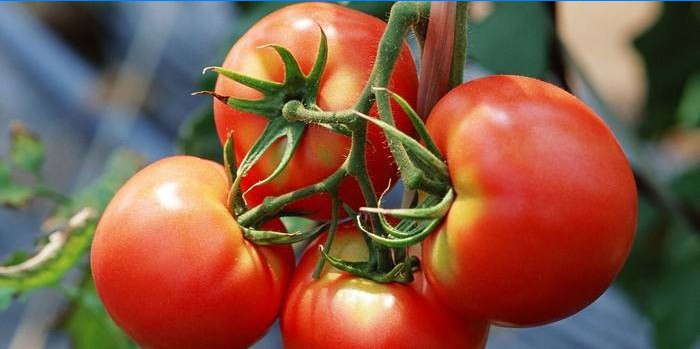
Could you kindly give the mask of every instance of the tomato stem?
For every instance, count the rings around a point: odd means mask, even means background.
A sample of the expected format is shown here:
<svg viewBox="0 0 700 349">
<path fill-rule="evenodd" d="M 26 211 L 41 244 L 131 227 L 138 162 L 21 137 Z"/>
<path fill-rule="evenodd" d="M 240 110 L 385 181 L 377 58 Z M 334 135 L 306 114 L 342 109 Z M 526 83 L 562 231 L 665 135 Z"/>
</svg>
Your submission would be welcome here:
<svg viewBox="0 0 700 349">
<path fill-rule="evenodd" d="M 463 82 L 463 78 L 465 63 L 467 58 L 468 34 L 468 2 L 456 2 L 456 9 L 455 28 L 452 55 L 452 59 L 449 82 L 449 90 L 459 85 Z"/>
<path fill-rule="evenodd" d="M 328 232 L 327 238 L 325 244 L 325 248 L 330 252 L 332 248 L 333 243 L 337 229 L 339 217 L 340 201 L 336 192 L 332 196 L 332 202 L 330 226 Z M 325 258 L 319 258 L 319 259 L 312 275 L 314 278 L 319 279 L 325 263 Z"/>
</svg>

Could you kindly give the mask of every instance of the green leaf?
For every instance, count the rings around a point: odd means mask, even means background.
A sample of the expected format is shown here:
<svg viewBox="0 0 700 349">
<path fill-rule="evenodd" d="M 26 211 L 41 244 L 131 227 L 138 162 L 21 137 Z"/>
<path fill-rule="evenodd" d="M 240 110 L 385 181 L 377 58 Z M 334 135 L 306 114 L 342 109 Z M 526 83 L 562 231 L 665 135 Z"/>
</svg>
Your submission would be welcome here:
<svg viewBox="0 0 700 349">
<path fill-rule="evenodd" d="M 4 161 L 0 161 L 0 205 L 3 205 L 11 207 L 21 207 L 26 205 L 34 196 L 35 192 L 33 187 L 12 183 L 9 169 Z"/>
<path fill-rule="evenodd" d="M 660 349 L 688 349 L 697 338 L 700 325 L 700 299 L 697 295 L 697 291 L 700 287 L 700 234 L 681 222 L 677 221 L 654 202 L 645 196 L 640 195 L 638 229 L 632 252 L 623 270 L 617 280 L 638 307 L 650 320 L 654 327 L 655 340 Z M 674 192 L 681 190 L 691 181 L 692 175 L 675 181 Z"/>
<path fill-rule="evenodd" d="M 494 73 L 503 74 L 515 74 L 543 78 L 549 64 L 549 50 L 554 34 L 553 25 L 545 4 L 537 2 L 528 3 L 520 2 L 495 2 L 492 14 L 482 21 L 472 24 L 469 39 L 469 45 L 468 53 L 484 67 Z"/>
<path fill-rule="evenodd" d="M 143 164 L 141 157 L 129 152 L 117 151 L 109 159 L 102 176 L 95 184 L 80 192 L 70 203 L 62 204 L 54 213 L 51 219 L 45 223 L 48 227 L 52 225 L 62 228 L 49 234 L 47 243 L 41 246 L 41 252 L 33 256 L 34 260 L 19 264 L 15 263 L 2 267 L 0 275 L 0 303 L 5 302 L 7 297 L 1 295 L 5 293 L 20 296 L 38 288 L 54 285 L 60 281 L 81 259 L 89 248 L 95 230 L 96 222 L 94 211 L 101 212 L 119 187 Z M 72 223 L 68 223 L 71 217 L 75 218 Z M 16 263 L 20 261 L 14 257 Z"/>
<path fill-rule="evenodd" d="M 72 342 L 72 348 L 77 349 L 91 349 L 95 348 L 108 349 L 132 349 L 137 347 L 119 328 L 111 319 L 104 309 L 96 293 L 92 280 L 88 279 L 81 288 L 79 294 L 75 297 L 72 309 L 62 327 L 70 337 Z"/>
<path fill-rule="evenodd" d="M 687 128 L 700 127 L 700 71 L 697 71 L 690 80 L 685 87 L 678 110 L 677 117 L 678 122 Z"/>
<path fill-rule="evenodd" d="M 5 310 L 11 305 L 15 291 L 15 289 L 10 287 L 0 286 L 0 312 L 4 311 Z"/>
<path fill-rule="evenodd" d="M 8 255 L 4 260 L 2 264 L 4 266 L 17 264 L 23 262 L 29 258 L 31 257 L 31 255 L 25 251 L 14 251 Z"/>
<path fill-rule="evenodd" d="M 697 10 L 697 4 L 688 2 L 663 3 L 663 11 L 657 22 L 648 30 L 635 40 L 635 44 L 645 63 L 648 82 L 648 86 L 644 117 L 639 125 L 638 132 L 644 137 L 652 138 L 661 136 L 667 129 L 674 125 L 682 95 L 692 75 L 700 71 L 700 50 L 698 46 L 700 39 L 700 17 Z"/>
<path fill-rule="evenodd" d="M 0 185 L 0 205 L 4 205 L 15 208 L 20 207 L 26 206 L 30 200 L 34 197 L 35 191 L 33 187 L 9 183 L 4 185 Z"/>
<path fill-rule="evenodd" d="M 656 331 L 655 341 L 659 349 L 676 349 L 689 348 L 700 339 L 700 297 L 697 296 L 700 289 L 700 257 L 675 268 L 661 279 L 649 298 L 650 315 Z"/>
<path fill-rule="evenodd" d="M 31 133 L 20 123 L 13 123 L 11 133 L 10 156 L 13 164 L 31 173 L 36 177 L 40 177 L 41 173 L 41 169 L 44 161 L 44 146 L 37 136 Z"/>
<path fill-rule="evenodd" d="M 208 159 L 214 161 L 221 162 L 222 156 L 222 148 L 216 131 L 213 113 L 211 105 L 208 105 L 201 109 L 189 118 L 188 121 L 181 126 L 179 138 L 177 142 L 178 146 L 183 153 Z"/>
<path fill-rule="evenodd" d="M 695 212 L 700 212 L 700 163 L 694 167 L 688 170 L 673 180 L 671 187 L 671 190 L 675 197 L 677 198 Z"/>
</svg>

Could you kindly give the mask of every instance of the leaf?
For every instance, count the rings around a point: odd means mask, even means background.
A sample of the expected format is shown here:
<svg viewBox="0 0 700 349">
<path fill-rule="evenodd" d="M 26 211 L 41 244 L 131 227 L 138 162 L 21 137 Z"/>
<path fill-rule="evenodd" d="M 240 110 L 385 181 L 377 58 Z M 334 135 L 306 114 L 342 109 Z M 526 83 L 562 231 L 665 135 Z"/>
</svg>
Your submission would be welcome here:
<svg viewBox="0 0 700 349">
<path fill-rule="evenodd" d="M 677 119 L 680 124 L 687 128 L 700 127 L 700 69 L 690 80 L 686 85 L 678 108 Z"/>
<path fill-rule="evenodd" d="M 44 160 L 44 146 L 37 136 L 29 132 L 22 124 L 16 122 L 11 125 L 11 133 L 10 156 L 13 164 L 29 172 L 38 178 L 41 174 L 41 170 Z"/>
<path fill-rule="evenodd" d="M 700 215 L 700 164 L 699 164 L 687 170 L 682 174 L 674 179 L 671 185 L 671 191 L 673 194 L 680 202 L 697 215 Z"/>
<path fill-rule="evenodd" d="M 26 206 L 30 200 L 34 197 L 35 192 L 33 187 L 9 183 L 4 185 L 0 185 L 0 205 L 4 205 L 15 208 L 20 207 Z"/>
<path fill-rule="evenodd" d="M 0 205 L 3 205 L 15 208 L 25 206 L 34 196 L 35 192 L 33 187 L 22 185 L 12 183 L 9 169 L 4 161 L 0 161 Z"/>
<path fill-rule="evenodd" d="M 655 341 L 660 349 L 689 348 L 698 338 L 698 328 L 700 328 L 700 297 L 697 297 L 697 291 L 700 287 L 700 235 L 690 227 L 675 220 L 657 207 L 655 202 L 640 195 L 638 229 L 632 252 L 617 281 L 630 296 L 638 307 L 651 321 L 654 327 Z M 692 176 L 688 176 L 674 182 L 674 192 L 684 189 Z"/>
<path fill-rule="evenodd" d="M 112 320 L 106 312 L 96 293 L 92 280 L 88 277 L 87 281 L 82 285 L 78 295 L 74 299 L 73 307 L 64 323 L 62 327 L 70 337 L 72 342 L 72 348 L 77 349 L 90 349 L 94 348 L 109 349 L 126 349 L 137 348 Z"/>
<path fill-rule="evenodd" d="M 655 341 L 659 349 L 689 348 L 700 339 L 700 297 L 697 296 L 700 289 L 700 257 L 675 268 L 661 279 L 649 298 L 650 315 L 656 331 Z"/>
<path fill-rule="evenodd" d="M 213 161 L 221 162 L 222 156 L 222 148 L 215 127 L 213 112 L 211 105 L 208 105 L 201 109 L 189 118 L 180 128 L 180 134 L 177 142 L 178 146 L 183 153 L 209 159 Z M 205 74 L 209 76 L 215 74 Z"/>
<path fill-rule="evenodd" d="M 15 291 L 14 288 L 8 287 L 0 286 L 0 312 L 4 311 L 5 310 L 11 305 Z"/>
<path fill-rule="evenodd" d="M 520 2 L 495 2 L 492 14 L 480 22 L 472 24 L 469 39 L 469 46 L 468 53 L 484 67 L 494 73 L 503 74 L 515 74 L 543 78 L 549 64 L 549 48 L 553 38 L 554 31 L 552 22 L 545 4 L 537 2 L 528 3 Z"/>
<path fill-rule="evenodd" d="M 663 3 L 663 10 L 658 20 L 653 26 L 634 41 L 635 46 L 640 53 L 645 64 L 648 82 L 648 86 L 644 117 L 639 125 L 638 131 L 641 136 L 649 138 L 659 137 L 669 128 L 674 125 L 682 95 L 692 75 L 700 71 L 700 50 L 698 46 L 700 39 L 700 16 L 696 8 L 698 4 L 687 2 L 678 3 Z"/>
<path fill-rule="evenodd" d="M 11 253 L 10 253 L 5 259 L 2 264 L 4 266 L 17 264 L 23 262 L 28 259 L 31 255 L 25 251 L 15 251 Z"/>
</svg>

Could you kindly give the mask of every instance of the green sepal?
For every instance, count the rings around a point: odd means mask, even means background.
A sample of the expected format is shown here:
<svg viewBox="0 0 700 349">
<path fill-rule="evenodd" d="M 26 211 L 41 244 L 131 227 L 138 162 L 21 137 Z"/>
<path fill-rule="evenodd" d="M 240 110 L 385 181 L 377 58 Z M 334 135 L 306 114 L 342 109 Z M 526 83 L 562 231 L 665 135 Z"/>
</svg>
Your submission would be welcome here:
<svg viewBox="0 0 700 349">
<path fill-rule="evenodd" d="M 306 125 L 301 122 L 297 122 L 291 123 L 282 118 L 278 118 L 271 121 L 267 126 L 254 145 L 249 150 L 245 157 L 242 160 L 236 174 L 237 178 L 235 184 L 240 181 L 237 177 L 244 178 L 252 167 L 275 142 L 282 137 L 286 137 L 286 147 L 281 159 L 276 169 L 266 178 L 258 182 L 247 190 L 253 189 L 256 186 L 267 183 L 275 178 L 286 168 L 302 138 Z"/>
<path fill-rule="evenodd" d="M 397 238 L 403 238 L 412 236 L 417 233 L 416 229 L 419 229 L 416 227 L 414 228 L 406 227 L 406 230 L 400 229 L 397 227 L 399 226 L 395 227 L 386 219 L 385 215 L 379 214 L 378 216 L 380 224 L 385 231 L 390 235 Z M 413 222 L 415 221 L 410 221 Z"/>
<path fill-rule="evenodd" d="M 365 228 L 361 227 L 367 236 L 368 236 L 376 243 L 383 246 L 394 248 L 405 248 L 416 244 L 420 242 L 432 233 L 435 228 L 439 225 L 442 219 L 434 219 L 426 223 L 428 224 L 423 225 L 419 231 L 411 236 L 399 238 L 393 237 L 385 237 L 377 235 L 369 231 Z"/>
<path fill-rule="evenodd" d="M 421 144 L 395 127 L 385 122 L 369 116 L 362 113 L 356 112 L 359 117 L 370 122 L 384 130 L 387 137 L 392 141 L 398 142 L 404 145 L 407 153 L 415 163 L 417 166 L 421 167 L 424 173 L 428 175 L 436 175 L 438 180 L 449 182 L 449 175 L 447 167 L 444 161 L 435 155 Z"/>
<path fill-rule="evenodd" d="M 306 125 L 302 123 L 291 123 L 293 124 L 288 124 L 283 128 L 286 141 L 285 149 L 278 165 L 275 169 L 269 176 L 262 180 L 257 182 L 245 191 L 247 192 L 258 186 L 268 183 L 276 178 L 286 167 L 289 163 L 296 149 L 301 141 Z"/>
<path fill-rule="evenodd" d="M 283 85 L 288 89 L 294 85 L 298 85 L 305 82 L 305 76 L 301 69 L 298 62 L 294 56 L 289 50 L 284 47 L 280 45 L 274 44 L 268 44 L 257 47 L 260 48 L 273 48 L 278 54 L 283 62 L 285 73 L 284 81 Z"/>
<path fill-rule="evenodd" d="M 264 94 L 272 94 L 281 88 L 282 84 L 275 82 L 256 78 L 242 74 L 236 72 L 222 67 L 213 66 L 211 67 L 207 67 L 202 71 L 203 75 L 209 71 L 215 72 L 248 87 L 252 88 Z"/>
<path fill-rule="evenodd" d="M 316 59 L 313 66 L 306 79 L 307 101 L 307 105 L 316 106 L 316 99 L 318 92 L 322 75 L 326 65 L 328 53 L 327 38 L 325 33 L 319 24 L 319 29 L 321 34 L 321 38 Z"/>
<path fill-rule="evenodd" d="M 258 100 L 253 100 L 230 97 L 225 97 L 226 104 L 236 109 L 246 112 L 262 116 L 272 120 L 273 119 L 278 118 L 278 114 L 280 113 L 278 105 L 283 104 L 283 99 L 276 94 L 268 95 Z"/>
<path fill-rule="evenodd" d="M 392 283 L 394 282 L 407 284 L 413 281 L 413 273 L 418 262 L 417 258 L 413 256 L 404 261 L 397 264 L 389 271 L 385 273 L 378 273 L 370 270 L 371 264 L 365 260 L 360 262 L 343 260 L 329 255 L 324 251 L 324 247 L 320 244 L 319 251 L 322 257 L 328 263 L 337 269 L 357 276 L 371 280 L 378 283 Z"/>
<path fill-rule="evenodd" d="M 233 214 L 235 218 L 247 210 L 247 205 L 243 197 L 238 188 L 234 187 L 234 183 L 237 175 L 237 171 L 233 139 L 233 135 L 231 131 L 228 135 L 223 148 L 223 154 L 224 166 L 229 186 L 229 190 L 227 194 L 227 204 L 229 209 Z"/>
<path fill-rule="evenodd" d="M 234 147 L 233 143 L 232 132 L 227 135 L 227 137 L 223 147 L 223 156 L 224 166 L 229 186 L 232 185 L 237 173 L 237 164 L 236 166 Z"/>
<path fill-rule="evenodd" d="M 259 245 L 265 245 L 288 244 L 294 243 L 314 238 L 321 234 L 328 226 L 326 223 L 304 232 L 294 232 L 290 233 L 273 231 L 271 230 L 262 230 L 241 226 L 244 236 L 247 240 Z"/>
<path fill-rule="evenodd" d="M 391 215 L 395 217 L 408 219 L 421 220 L 428 220 L 441 218 L 448 212 L 454 198 L 454 192 L 451 188 L 445 195 L 442 200 L 433 206 L 427 207 L 393 209 L 366 207 L 360 208 L 360 211 L 365 212 L 382 214 L 387 215 Z"/>
<path fill-rule="evenodd" d="M 408 117 L 421 140 L 425 143 L 425 147 L 438 158 L 443 159 L 443 156 L 430 135 L 425 124 L 417 113 L 406 100 L 399 95 L 385 88 L 376 87 L 372 89 L 375 93 L 387 92 L 392 98 L 402 109 Z"/>
</svg>

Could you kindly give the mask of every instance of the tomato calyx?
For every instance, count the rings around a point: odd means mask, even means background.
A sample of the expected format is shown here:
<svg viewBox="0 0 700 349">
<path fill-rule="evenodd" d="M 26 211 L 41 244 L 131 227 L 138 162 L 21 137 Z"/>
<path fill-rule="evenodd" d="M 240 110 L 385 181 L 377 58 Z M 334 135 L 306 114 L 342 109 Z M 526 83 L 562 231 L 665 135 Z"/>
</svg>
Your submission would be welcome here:
<svg viewBox="0 0 700 349">
<path fill-rule="evenodd" d="M 211 67 L 205 68 L 203 73 L 210 71 L 214 72 L 250 88 L 254 89 L 263 94 L 262 98 L 256 100 L 244 99 L 228 96 L 224 96 L 211 91 L 202 91 L 193 93 L 210 95 L 233 108 L 258 115 L 267 118 L 269 122 L 259 138 L 242 159 L 233 176 L 233 190 L 237 191 L 241 181 L 272 145 L 281 139 L 285 139 L 284 151 L 277 166 L 268 176 L 249 187 L 246 192 L 268 183 L 278 177 L 289 163 L 304 134 L 307 124 L 301 121 L 289 120 L 283 114 L 283 110 L 286 104 L 291 101 L 301 104 L 308 108 L 321 111 L 316 102 L 321 78 L 324 71 L 328 55 L 328 47 L 326 35 L 319 25 L 321 38 L 316 59 L 308 75 L 304 74 L 298 62 L 291 52 L 281 45 L 271 44 L 260 46 L 259 49 L 274 49 L 284 64 L 284 81 L 280 83 L 251 77 L 222 67 Z M 320 125 L 336 132 L 349 136 L 351 132 L 347 128 L 337 125 Z M 233 211 L 246 211 L 240 208 L 245 201 L 241 199 L 245 192 L 233 202 Z"/>
<path fill-rule="evenodd" d="M 425 19 L 430 7 L 426 4 L 413 4 L 397 4 L 392 10 L 391 30 L 387 30 L 380 41 L 374 66 L 357 102 L 350 108 L 334 111 L 324 111 L 316 103 L 320 80 L 328 53 L 326 35 L 322 32 L 317 56 L 308 75 L 304 76 L 299 64 L 290 51 L 280 45 L 264 45 L 263 49 L 274 49 L 284 64 L 284 79 L 282 83 L 260 80 L 218 67 L 208 69 L 261 93 L 263 97 L 257 100 L 248 100 L 206 92 L 235 109 L 260 115 L 268 120 L 266 128 L 241 161 L 234 161 L 232 146 L 227 147 L 229 174 L 231 188 L 228 198 L 229 207 L 247 240 L 261 244 L 283 244 L 302 240 L 315 236 L 326 228 L 321 226 L 316 230 L 288 234 L 260 229 L 264 222 L 284 214 L 301 214 L 305 212 L 284 212 L 288 204 L 319 194 L 333 197 L 332 219 L 329 225 L 327 247 L 332 244 L 332 237 L 339 221 L 338 208 L 347 204 L 338 197 L 339 186 L 345 178 L 352 177 L 357 183 L 368 207 L 380 207 L 367 166 L 368 125 L 372 123 L 382 130 L 388 141 L 391 152 L 406 186 L 427 193 L 423 202 L 403 214 L 405 218 L 394 227 L 385 216 L 396 212 L 361 212 L 360 217 L 346 209 L 361 225 L 360 231 L 370 251 L 369 259 L 362 264 L 347 262 L 322 252 L 317 269 L 328 263 L 335 267 L 377 282 L 410 282 L 419 265 L 417 257 L 408 255 L 407 246 L 418 243 L 441 219 L 444 209 L 440 206 L 433 208 L 437 203 L 452 201 L 444 200 L 450 189 L 450 181 L 445 164 L 420 119 L 406 100 L 387 90 L 394 67 L 400 57 L 396 48 L 404 46 L 404 36 L 411 26 Z M 249 191 L 276 178 L 285 169 L 306 129 L 305 124 L 312 124 L 327 128 L 350 137 L 351 143 L 348 155 L 337 170 L 318 182 L 275 196 L 267 196 L 254 207 L 248 208 L 241 187 L 242 180 L 273 143 L 279 144 L 283 136 L 287 138 L 282 147 L 283 155 L 270 175 L 245 188 Z M 390 96 L 401 106 L 427 146 L 398 130 L 395 125 Z M 367 116 L 375 105 L 382 121 Z M 387 243 L 384 239 L 402 239 Z"/>
<path fill-rule="evenodd" d="M 319 235 L 328 227 L 328 223 L 323 224 L 304 232 L 301 231 L 288 233 L 265 229 L 260 229 L 256 226 L 252 228 L 239 223 L 240 229 L 247 240 L 259 245 L 289 244 L 315 238 Z M 223 147 L 224 163 L 225 172 L 227 176 L 229 187 L 229 191 L 227 194 L 227 206 L 234 217 L 237 217 L 248 209 L 242 194 L 239 189 L 239 183 L 235 182 L 239 178 L 235 158 L 232 138 L 232 134 L 229 134 Z M 288 216 L 296 214 L 294 213 L 285 214 L 281 211 L 278 216 Z"/>
<path fill-rule="evenodd" d="M 420 269 L 420 262 L 417 256 L 407 256 L 404 261 L 399 262 L 389 271 L 384 273 L 372 271 L 370 262 L 366 261 L 357 262 L 344 260 L 331 256 L 326 253 L 323 245 L 319 245 L 319 251 L 324 260 L 334 267 L 342 271 L 368 279 L 378 283 L 393 283 L 393 282 L 405 284 L 411 283 L 414 279 L 413 273 Z"/>
</svg>

